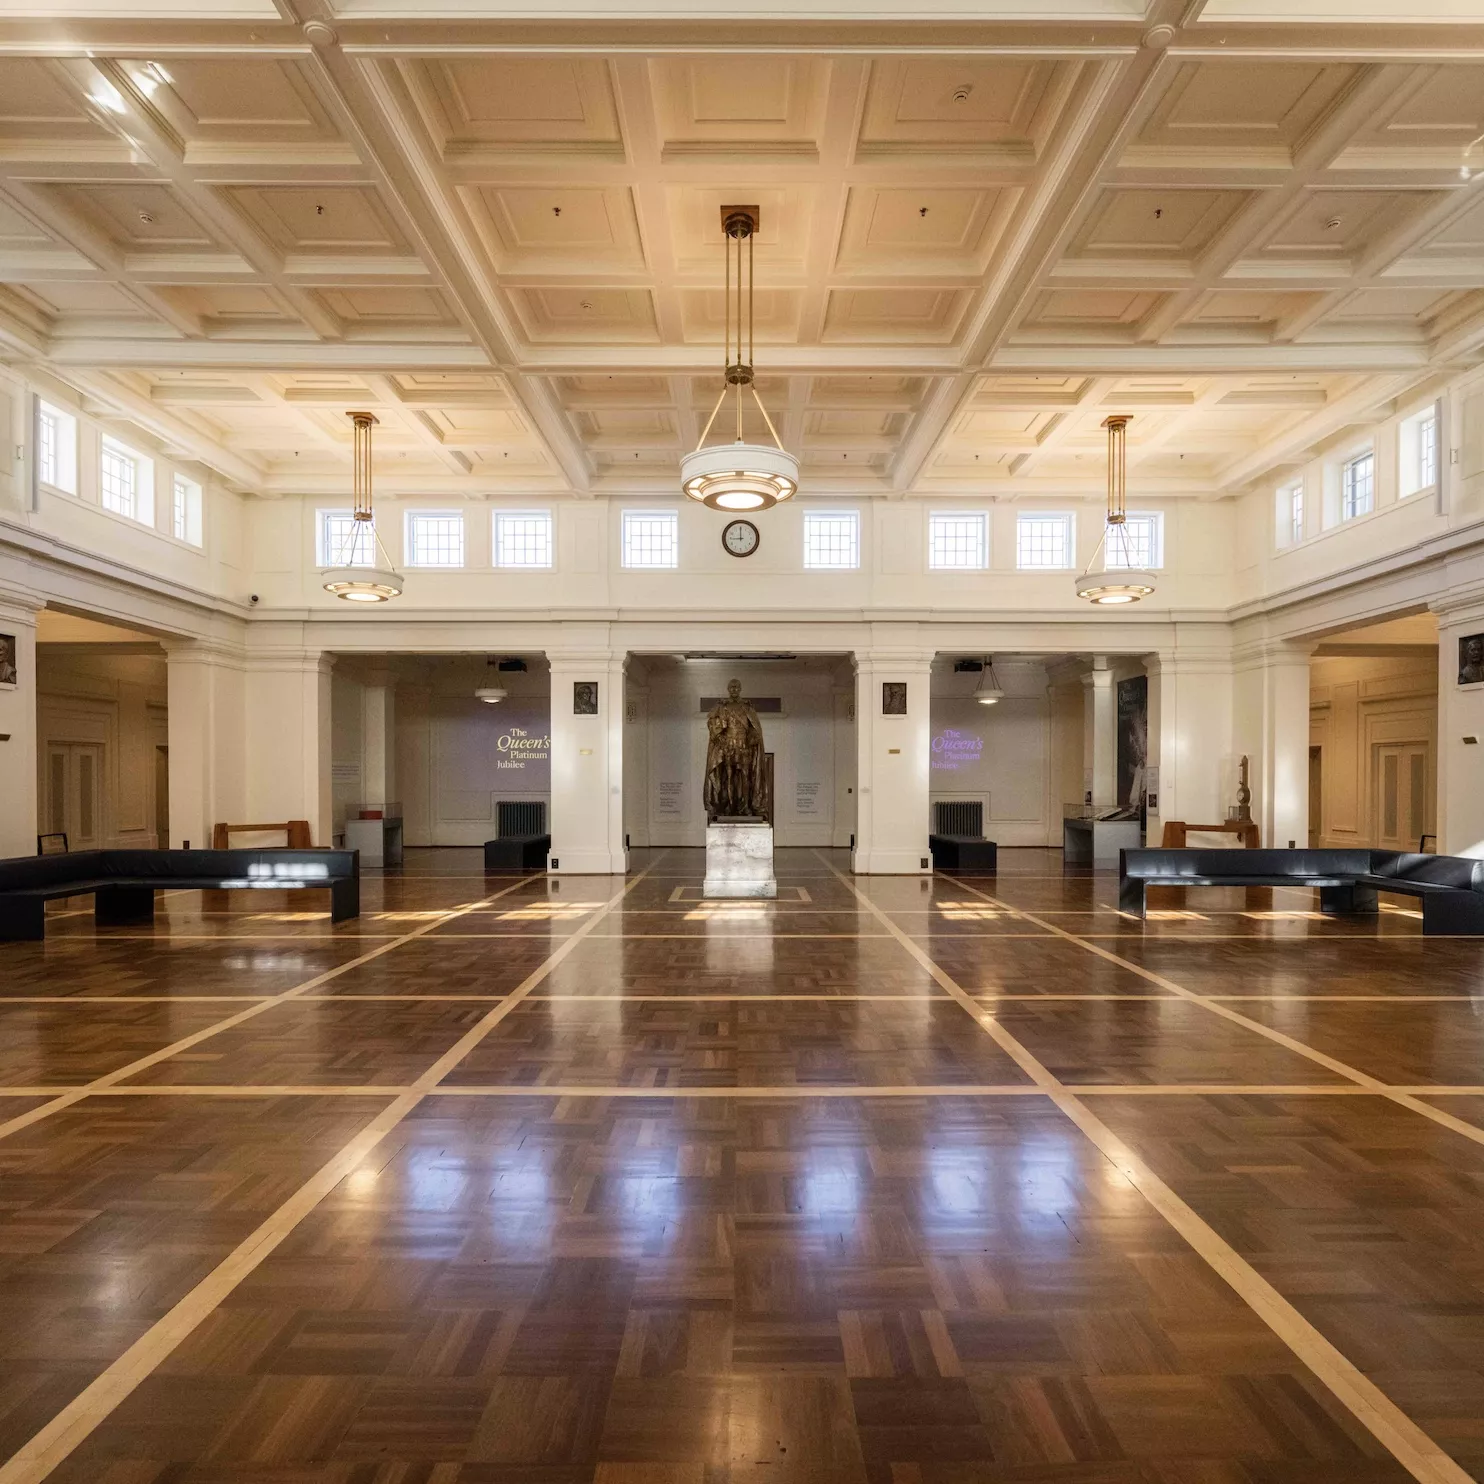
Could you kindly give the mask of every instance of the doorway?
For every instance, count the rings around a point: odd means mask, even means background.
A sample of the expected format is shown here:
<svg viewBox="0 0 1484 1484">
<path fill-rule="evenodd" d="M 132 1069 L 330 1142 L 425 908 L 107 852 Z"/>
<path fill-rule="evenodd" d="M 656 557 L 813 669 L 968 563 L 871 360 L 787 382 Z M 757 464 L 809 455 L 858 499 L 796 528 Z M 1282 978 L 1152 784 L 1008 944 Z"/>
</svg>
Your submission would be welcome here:
<svg viewBox="0 0 1484 1484">
<path fill-rule="evenodd" d="M 103 744 L 48 742 L 46 754 L 46 789 L 45 812 L 49 833 L 66 833 L 69 851 L 101 848 L 105 832 L 102 817 Z"/>
<path fill-rule="evenodd" d="M 1429 761 L 1429 747 L 1424 743 L 1376 744 L 1374 751 L 1372 786 L 1372 818 L 1379 848 L 1413 851 L 1418 850 L 1422 835 L 1429 832 L 1427 813 Z"/>
<path fill-rule="evenodd" d="M 1308 846 L 1316 849 L 1321 844 L 1323 836 L 1323 784 L 1322 747 L 1312 745 L 1309 750 L 1308 789 Z"/>
<path fill-rule="evenodd" d="M 161 849 L 168 848 L 170 838 L 169 827 L 169 783 L 168 746 L 157 745 L 155 749 L 154 804 L 154 824 L 156 848 Z"/>
</svg>

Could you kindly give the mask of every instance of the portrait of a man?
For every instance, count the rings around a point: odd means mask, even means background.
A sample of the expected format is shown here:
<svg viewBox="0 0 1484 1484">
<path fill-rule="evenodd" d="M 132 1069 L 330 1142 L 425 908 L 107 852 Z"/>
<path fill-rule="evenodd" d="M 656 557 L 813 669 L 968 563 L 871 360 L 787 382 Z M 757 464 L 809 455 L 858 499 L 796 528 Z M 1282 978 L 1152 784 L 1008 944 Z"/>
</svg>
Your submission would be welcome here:
<svg viewBox="0 0 1484 1484">
<path fill-rule="evenodd" d="M 882 715 L 907 715 L 907 682 L 882 682 Z"/>
<path fill-rule="evenodd" d="M 598 715 L 598 682 L 574 682 L 574 715 Z"/>
<path fill-rule="evenodd" d="M 8 634 L 0 634 L 0 686 L 16 686 L 18 682 L 17 647 L 15 636 Z"/>
<path fill-rule="evenodd" d="M 1484 633 L 1464 637 L 1459 640 L 1459 660 L 1458 685 L 1467 685 L 1484 683 Z"/>
</svg>

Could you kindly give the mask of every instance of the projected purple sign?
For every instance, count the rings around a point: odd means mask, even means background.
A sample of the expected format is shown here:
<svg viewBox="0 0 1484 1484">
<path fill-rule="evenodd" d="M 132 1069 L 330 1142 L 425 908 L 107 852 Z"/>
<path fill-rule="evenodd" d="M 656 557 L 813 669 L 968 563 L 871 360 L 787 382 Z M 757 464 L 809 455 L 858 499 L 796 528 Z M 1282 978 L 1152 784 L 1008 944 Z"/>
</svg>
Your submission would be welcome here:
<svg viewBox="0 0 1484 1484">
<path fill-rule="evenodd" d="M 933 738 L 931 745 L 932 751 L 931 768 L 940 771 L 955 771 L 976 765 L 983 752 L 983 738 L 975 734 L 951 728 L 946 728 Z"/>
</svg>

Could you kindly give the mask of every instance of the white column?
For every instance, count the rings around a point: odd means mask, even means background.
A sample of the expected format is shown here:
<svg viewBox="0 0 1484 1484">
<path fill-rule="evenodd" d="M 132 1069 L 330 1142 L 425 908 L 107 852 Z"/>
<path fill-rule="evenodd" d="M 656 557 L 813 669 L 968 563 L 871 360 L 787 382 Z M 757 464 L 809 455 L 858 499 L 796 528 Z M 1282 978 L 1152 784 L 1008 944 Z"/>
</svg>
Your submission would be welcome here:
<svg viewBox="0 0 1484 1484">
<path fill-rule="evenodd" d="M 1090 781 L 1093 806 L 1110 809 L 1117 804 L 1116 750 L 1117 746 L 1116 717 L 1116 694 L 1113 674 L 1105 657 L 1095 656 L 1090 674 L 1084 676 L 1085 697 L 1084 728 L 1084 773 Z"/>
<path fill-rule="evenodd" d="M 333 844 L 331 713 L 331 673 L 335 657 L 317 649 L 257 649 L 248 655 L 246 683 L 246 775 L 245 808 L 255 823 L 307 819 L 313 844 L 323 849 Z"/>
<path fill-rule="evenodd" d="M 1278 640 L 1264 640 L 1241 647 L 1235 657 L 1233 729 L 1233 758 L 1249 757 L 1253 816 L 1259 823 L 1262 846 L 1274 848 L 1308 844 L 1309 816 L 1308 793 L 1310 725 L 1309 646 Z M 1228 803 L 1236 802 L 1236 780 L 1230 779 Z"/>
<path fill-rule="evenodd" d="M 36 638 L 36 615 L 45 604 L 41 597 L 11 589 L 0 590 L 0 632 L 14 638 L 15 683 L 0 684 L 0 804 L 0 857 L 35 856 L 39 831 L 38 802 Z"/>
<path fill-rule="evenodd" d="M 1165 821 L 1182 820 L 1188 823 L 1212 823 L 1224 820 L 1227 802 L 1235 802 L 1234 782 L 1229 801 L 1224 794 L 1228 773 L 1235 776 L 1231 761 L 1233 690 L 1232 660 L 1228 650 L 1171 650 L 1146 657 L 1144 664 L 1149 680 L 1148 742 L 1147 768 L 1158 770 L 1150 789 L 1158 801 L 1148 812 L 1147 840 L 1158 845 Z"/>
<path fill-rule="evenodd" d="M 1437 796 L 1436 815 L 1439 853 L 1484 859 L 1484 683 L 1460 684 L 1460 640 L 1484 633 L 1484 592 L 1476 592 L 1438 607 L 1439 637 Z"/>
<path fill-rule="evenodd" d="M 856 654 L 856 698 L 858 814 L 852 869 L 859 874 L 930 874 L 929 847 L 930 677 L 933 652 L 914 650 L 872 650 Z M 889 683 L 906 685 L 906 715 L 885 715 L 883 687 Z"/>
<path fill-rule="evenodd" d="M 623 827 L 623 733 L 626 656 L 606 650 L 548 651 L 551 682 L 551 870 L 557 874 L 624 874 L 629 866 Z M 597 685 L 597 714 L 576 713 L 575 686 Z"/>
<path fill-rule="evenodd" d="M 245 660 L 241 649 L 209 641 L 172 641 L 167 644 L 167 724 L 169 787 L 169 840 L 160 844 L 180 848 L 188 841 L 193 848 L 210 848 L 214 823 L 249 823 L 245 818 Z"/>
<path fill-rule="evenodd" d="M 379 672 L 362 688 L 362 795 L 366 807 L 379 808 L 401 801 L 397 789 L 395 742 L 395 677 Z"/>
</svg>

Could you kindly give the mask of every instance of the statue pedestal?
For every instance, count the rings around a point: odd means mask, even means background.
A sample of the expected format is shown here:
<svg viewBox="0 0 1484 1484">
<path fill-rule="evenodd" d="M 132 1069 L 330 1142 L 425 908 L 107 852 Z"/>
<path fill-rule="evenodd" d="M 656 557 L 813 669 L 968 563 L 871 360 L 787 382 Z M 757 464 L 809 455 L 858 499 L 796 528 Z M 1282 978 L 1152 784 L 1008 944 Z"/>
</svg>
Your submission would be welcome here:
<svg viewBox="0 0 1484 1484">
<path fill-rule="evenodd" d="M 773 827 L 764 821 L 748 822 L 719 822 L 708 824 L 706 838 L 706 873 L 703 895 L 707 898 L 774 898 L 778 894 L 773 865 Z"/>
</svg>

